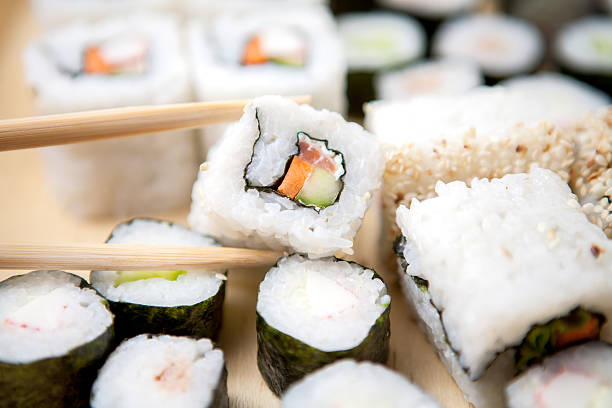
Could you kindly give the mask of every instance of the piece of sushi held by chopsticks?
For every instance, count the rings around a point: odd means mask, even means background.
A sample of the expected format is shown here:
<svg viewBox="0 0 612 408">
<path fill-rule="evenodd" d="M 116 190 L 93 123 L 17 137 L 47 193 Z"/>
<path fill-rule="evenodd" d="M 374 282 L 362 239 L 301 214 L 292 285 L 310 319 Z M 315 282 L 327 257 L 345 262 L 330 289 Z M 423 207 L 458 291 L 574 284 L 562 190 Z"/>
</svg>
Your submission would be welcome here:
<svg viewBox="0 0 612 408">
<path fill-rule="evenodd" d="M 100 371 L 91 391 L 91 408 L 132 408 L 137 407 L 160 408 L 227 408 L 229 404 L 227 389 L 227 374 L 222 350 L 215 348 L 209 339 L 197 339 L 164 335 L 156 336 L 143 334 L 125 341 L 111 354 Z"/>
<path fill-rule="evenodd" d="M 385 284 L 375 272 L 358 264 L 334 258 L 311 260 L 303 256 L 296 254 L 283 258 L 269 270 L 259 288 L 257 304 L 257 359 L 259 371 L 272 391 L 279 396 L 289 385 L 316 369 L 340 359 L 347 358 L 385 363 L 389 352 L 390 324 L 390 298 Z"/>
<path fill-rule="evenodd" d="M 166 270 L 164 271 L 92 271 L 90 275 L 91 284 L 109 301 L 110 307 L 115 316 L 115 330 L 119 339 L 127 338 L 143 333 L 185 335 L 197 338 L 205 337 L 217 339 L 222 324 L 222 310 L 225 293 L 225 271 L 217 270 L 204 271 Z M 211 246 L 218 245 L 214 239 L 189 230 L 179 225 L 152 219 L 135 219 L 116 226 L 107 242 L 115 244 L 175 245 L 180 246 Z"/>
<path fill-rule="evenodd" d="M 403 376 L 381 365 L 364 362 L 356 362 L 352 360 L 342 360 L 318 370 L 292 385 L 282 397 L 282 408 L 370 408 L 374 407 L 397 408 L 437 408 L 441 407 L 434 400 Z"/>
<path fill-rule="evenodd" d="M 612 407 L 612 346 L 606 343 L 598 342 L 590 342 L 561 352 L 547 359 L 540 365 L 535 366 L 510 383 L 505 391 L 507 408 L 575 408 L 579 407 L 600 408 Z"/>
<path fill-rule="evenodd" d="M 12 277 L 0 283 L 0 388 L 2 392 L 0 407 L 88 407 L 89 391 L 99 368 L 110 351 L 113 338 L 113 316 L 106 301 L 80 277 L 61 271 L 37 271 Z"/>
<path fill-rule="evenodd" d="M 558 130 L 553 123 L 546 120 L 551 114 L 548 106 L 522 92 L 511 92 L 498 87 L 494 88 L 481 87 L 460 95 L 416 97 L 407 101 L 369 103 L 366 112 L 366 127 L 380 138 L 385 150 L 386 164 L 384 179 L 383 204 L 386 226 L 385 237 L 390 245 L 398 230 L 395 224 L 395 211 L 401 205 L 409 206 L 413 198 L 425 199 L 433 196 L 435 186 L 438 180 L 445 182 L 457 180 L 468 182 L 474 177 L 483 178 L 501 177 L 507 173 L 527 172 L 532 164 L 553 170 L 568 180 L 570 167 L 574 159 L 573 144 L 570 136 Z"/>
<path fill-rule="evenodd" d="M 576 145 L 576 160 L 572 166 L 570 184 L 589 219 L 595 224 L 602 228 L 608 237 L 612 239 L 612 109 L 608 108 L 588 116 L 574 125 L 569 130 Z"/>
<path fill-rule="evenodd" d="M 50 31 L 33 42 L 25 51 L 24 64 L 27 81 L 34 89 L 37 114 L 51 114 L 139 105 L 166 104 L 190 101 L 190 94 L 186 63 L 182 55 L 177 24 L 172 18 L 149 14 L 140 14 L 108 19 L 94 23 L 78 22 Z M 192 131 L 182 130 L 167 133 L 52 147 L 42 150 L 44 176 L 54 197 L 69 213 L 79 216 L 124 215 L 170 209 L 186 204 L 194 175 L 193 170 L 196 163 L 195 140 Z"/>
<path fill-rule="evenodd" d="M 327 111 L 317 111 L 309 106 L 299 106 L 295 102 L 276 96 L 255 98 L 245 109 L 239 123 L 231 127 L 203 165 L 193 189 L 191 211 L 187 219 L 194 230 L 210 234 L 225 245 L 258 248 L 284 249 L 309 254 L 311 258 L 332 255 L 339 251 L 352 254 L 353 240 L 375 191 L 379 187 L 384 164 L 378 140 L 355 123 L 347 123 L 339 114 Z"/>
<path fill-rule="evenodd" d="M 312 96 L 312 107 L 343 113 L 347 110 L 345 93 L 347 65 L 336 25 L 329 10 L 323 6 L 302 4 L 289 7 L 266 7 L 239 12 L 222 14 L 208 24 L 194 20 L 189 23 L 188 30 L 190 63 L 196 98 L 200 101 L 216 101 L 251 98 L 263 95 L 277 94 L 286 96 L 308 94 Z M 227 125 L 217 125 L 202 130 L 202 161 L 210 147 L 222 137 Z"/>
<path fill-rule="evenodd" d="M 437 197 L 423 201 L 413 200 L 410 210 L 402 205 L 397 212 L 397 221 L 405 239 L 396 246 L 400 256 L 401 283 L 407 297 L 417 311 L 423 329 L 469 402 L 476 407 L 503 407 L 503 388 L 512 377 L 552 354 L 578 343 L 599 339 L 612 341 L 612 326 L 608 322 L 612 314 L 612 243 L 599 228 L 588 221 L 565 181 L 550 170 L 535 168 L 530 173 L 507 175 L 500 179 L 474 179 L 468 188 L 464 182 L 438 183 L 436 189 Z"/>
</svg>

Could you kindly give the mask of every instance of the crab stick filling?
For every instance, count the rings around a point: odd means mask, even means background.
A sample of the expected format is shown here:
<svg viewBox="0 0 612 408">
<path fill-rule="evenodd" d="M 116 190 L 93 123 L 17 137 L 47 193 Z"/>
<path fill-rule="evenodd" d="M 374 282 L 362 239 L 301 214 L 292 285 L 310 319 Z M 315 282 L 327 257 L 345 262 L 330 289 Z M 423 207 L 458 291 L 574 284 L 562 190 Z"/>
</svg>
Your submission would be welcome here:
<svg viewBox="0 0 612 408">
<path fill-rule="evenodd" d="M 597 408 L 610 407 L 612 403 L 612 386 L 609 384 L 604 384 L 597 378 L 584 372 L 563 369 L 548 381 L 543 389 L 538 392 L 537 399 L 538 408 L 571 407 Z"/>
<path fill-rule="evenodd" d="M 133 74 L 143 74 L 146 70 L 146 58 L 148 50 L 148 45 L 146 40 L 138 36 L 124 36 L 114 38 L 97 45 L 93 45 L 86 48 L 84 54 L 84 62 L 83 71 L 87 74 L 110 75 Z"/>
<path fill-rule="evenodd" d="M 260 31 L 249 39 L 244 49 L 241 61 L 242 65 L 256 65 L 270 63 L 287 66 L 302 67 L 306 64 L 306 45 L 304 39 L 295 31 L 286 27 L 269 27 Z"/>
</svg>

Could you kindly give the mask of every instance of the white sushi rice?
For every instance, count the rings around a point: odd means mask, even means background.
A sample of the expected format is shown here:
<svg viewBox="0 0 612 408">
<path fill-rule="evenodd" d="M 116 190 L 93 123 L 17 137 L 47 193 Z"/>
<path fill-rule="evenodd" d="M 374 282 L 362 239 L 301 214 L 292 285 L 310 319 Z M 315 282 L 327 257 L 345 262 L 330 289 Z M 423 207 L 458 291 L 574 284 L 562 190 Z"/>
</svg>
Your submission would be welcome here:
<svg viewBox="0 0 612 408">
<path fill-rule="evenodd" d="M 587 73 L 596 73 L 609 75 L 612 70 L 612 61 L 610 55 L 612 44 L 612 17 L 608 16 L 589 16 L 570 23 L 561 29 L 558 35 L 554 45 L 555 54 L 564 65 L 576 71 Z"/>
<path fill-rule="evenodd" d="M 509 90 L 522 92 L 549 109 L 552 113 L 548 117 L 560 126 L 567 126 L 588 113 L 611 104 L 611 99 L 607 94 L 587 84 L 562 74 L 551 72 L 541 72 L 534 75 L 511 78 L 500 83 Z"/>
<path fill-rule="evenodd" d="M 533 325 L 542 324 L 568 313 L 577 306 L 608 316 L 612 316 L 612 281 L 609 273 L 612 268 L 612 244 L 599 228 L 589 223 L 566 183 L 550 170 L 534 168 L 530 173 L 509 175 L 499 179 L 473 179 L 470 189 L 464 182 L 438 183 L 436 189 L 437 197 L 423 201 L 414 200 L 409 210 L 402 206 L 397 210 L 397 222 L 407 240 L 404 256 L 409 265 L 403 275 L 405 282 L 416 276 L 429 281 L 430 306 L 423 307 L 425 302 L 411 298 L 441 356 L 469 401 L 477 407 L 501 407 L 502 386 L 514 373 L 513 353 L 512 348 L 519 345 Z M 605 324 L 600 335 L 605 340 L 612 340 L 612 326 Z"/>
<path fill-rule="evenodd" d="M 224 363 L 223 352 L 206 339 L 195 340 L 187 337 L 164 336 L 152 336 L 143 334 L 123 342 L 109 357 L 101 370 L 92 388 L 91 407 L 96 408 L 108 407 L 119 408 L 135 407 L 166 408 L 171 407 L 196 408 L 209 407 L 214 397 L 215 390 L 222 378 Z"/>
<path fill-rule="evenodd" d="M 297 6 L 253 9 L 247 11 L 222 14 L 208 24 L 198 21 L 191 21 L 188 26 L 189 53 L 192 79 L 197 99 L 201 101 L 213 101 L 251 98 L 269 94 L 276 94 L 288 96 L 309 94 L 312 98 L 312 106 L 342 113 L 346 112 L 346 98 L 345 94 L 347 66 L 342 45 L 335 21 L 327 8 L 315 5 Z M 241 65 L 241 56 L 250 37 L 264 28 L 275 27 L 293 30 L 305 39 L 306 51 L 306 64 L 302 67 L 289 67 L 275 64 Z M 219 125 L 203 130 L 202 159 L 213 144 L 220 139 L 227 126 Z"/>
<path fill-rule="evenodd" d="M 438 0 L 434 1 L 428 0 L 377 0 L 376 2 L 386 7 L 409 12 L 418 15 L 433 19 L 441 19 L 462 12 L 472 10 L 476 7 L 478 0 Z"/>
<path fill-rule="evenodd" d="M 545 360 L 542 364 L 532 368 L 511 383 L 506 389 L 507 408 L 539 407 L 572 408 L 603 408 L 612 406 L 612 348 L 609 344 L 594 342 L 578 346 L 559 353 Z"/>
<path fill-rule="evenodd" d="M 179 275 L 175 280 L 169 280 L 162 278 L 150 278 L 127 282 L 115 286 L 115 281 L 120 274 L 116 271 L 92 271 L 90 276 L 91 284 L 109 300 L 157 306 L 174 306 L 191 305 L 204 301 L 217 293 L 223 281 L 224 277 L 219 270 L 203 271 L 188 271 L 184 274 Z M 164 245 L 189 246 L 210 246 L 217 245 L 213 239 L 189 230 L 179 225 L 151 219 L 136 219 L 130 222 L 119 225 L 113 232 L 107 243 L 120 244 Z"/>
<path fill-rule="evenodd" d="M 0 361 L 13 364 L 24 364 L 43 359 L 62 356 L 75 348 L 92 341 L 105 332 L 113 324 L 113 316 L 103 303 L 103 299 L 93 290 L 78 287 L 83 282 L 79 277 L 60 271 L 37 271 L 16 277 L 0 283 Z"/>
<path fill-rule="evenodd" d="M 197 18 L 210 23 L 215 17 L 229 12 L 233 13 L 238 12 L 253 11 L 257 11 L 265 9 L 269 10 L 283 8 L 289 8 L 299 6 L 306 4 L 327 4 L 328 0 L 259 0 L 257 1 L 247 0 L 179 0 L 183 14 L 190 18 Z"/>
<path fill-rule="evenodd" d="M 431 60 L 415 64 L 400 70 L 378 73 L 375 78 L 376 99 L 389 100 L 408 99 L 417 96 L 455 94 L 462 93 L 478 86 L 483 85 L 484 81 L 478 65 L 468 60 L 450 58 L 446 59 Z"/>
<path fill-rule="evenodd" d="M 373 325 L 390 303 L 391 299 L 383 282 L 377 278 L 373 279 L 374 272 L 360 265 L 332 258 L 317 260 L 311 260 L 299 255 L 293 255 L 282 259 L 266 275 L 259 287 L 256 311 L 270 326 L 310 346 L 325 352 L 348 350 L 356 347 L 364 341 Z"/>
<path fill-rule="evenodd" d="M 299 106 L 290 100 L 275 96 L 267 96 L 256 99 L 246 107 L 239 123 L 230 128 L 223 139 L 202 167 L 192 194 L 192 207 L 188 219 L 189 223 L 194 230 L 209 233 L 225 245 L 259 248 L 289 249 L 317 257 L 331 255 L 339 251 L 351 253 L 355 234 L 370 203 L 374 192 L 380 185 L 380 177 L 384 165 L 378 140 L 366 132 L 358 124 L 345 122 L 339 114 L 326 111 L 317 111 L 309 106 Z M 259 135 L 256 109 L 258 113 L 263 134 L 275 139 L 278 146 L 295 146 L 297 132 L 304 132 L 314 138 L 327 140 L 329 148 L 343 153 L 346 173 L 343 178 L 344 185 L 337 202 L 317 212 L 311 208 L 300 206 L 288 198 L 274 193 L 245 188 L 245 170 L 253 155 L 253 147 Z M 284 154 L 275 155 L 271 148 L 264 158 L 272 164 L 287 163 Z"/>
<path fill-rule="evenodd" d="M 353 360 L 342 360 L 314 372 L 291 386 L 282 398 L 282 408 L 369 408 L 374 407 L 397 408 L 435 408 L 439 406 L 434 400 L 403 376 L 381 365 L 365 362 L 358 363 Z"/>
<path fill-rule="evenodd" d="M 373 71 L 406 63 L 421 58 L 425 52 L 426 40 L 424 30 L 417 21 L 407 16 L 385 12 L 369 12 L 365 13 L 350 13 L 342 14 L 338 20 L 339 31 L 343 41 L 347 56 L 349 71 Z"/>
<path fill-rule="evenodd" d="M 444 23 L 436 33 L 433 39 L 433 54 L 440 57 L 464 58 L 472 60 L 480 65 L 485 75 L 493 77 L 506 77 L 534 70 L 539 64 L 544 52 L 544 42 L 538 30 L 531 24 L 526 21 L 503 15 L 481 14 L 474 14 L 469 16 L 461 17 Z"/>
<path fill-rule="evenodd" d="M 29 45 L 24 54 L 24 67 L 28 84 L 34 87 L 36 112 L 40 115 L 129 106 L 188 102 L 190 97 L 186 63 L 181 52 L 178 28 L 174 19 L 150 14 L 139 14 L 100 21 L 96 23 L 77 22 L 49 32 Z M 72 214 L 78 216 L 123 215 L 164 210 L 187 204 L 189 189 L 195 175 L 196 153 L 192 131 L 176 131 L 165 133 L 47 148 L 43 150 L 43 171 L 50 186 L 50 191 L 58 202 Z M 145 72 L 140 75 L 78 75 L 74 77 L 66 72 L 78 73 L 81 69 L 83 56 L 87 46 L 123 36 L 140 38 L 148 44 Z"/>
</svg>

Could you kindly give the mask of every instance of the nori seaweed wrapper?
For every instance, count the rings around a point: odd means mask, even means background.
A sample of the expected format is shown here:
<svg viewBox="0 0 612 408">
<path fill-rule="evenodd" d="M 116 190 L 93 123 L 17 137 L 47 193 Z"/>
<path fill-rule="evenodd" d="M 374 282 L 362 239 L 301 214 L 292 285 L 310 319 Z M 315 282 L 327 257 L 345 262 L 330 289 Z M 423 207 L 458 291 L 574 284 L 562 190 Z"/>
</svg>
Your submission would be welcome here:
<svg viewBox="0 0 612 408">
<path fill-rule="evenodd" d="M 227 379 L 228 375 L 227 370 L 224 364 L 222 373 L 220 378 L 215 389 L 214 394 L 213 400 L 209 406 L 211 408 L 229 408 L 229 401 L 227 385 Z"/>
</svg>

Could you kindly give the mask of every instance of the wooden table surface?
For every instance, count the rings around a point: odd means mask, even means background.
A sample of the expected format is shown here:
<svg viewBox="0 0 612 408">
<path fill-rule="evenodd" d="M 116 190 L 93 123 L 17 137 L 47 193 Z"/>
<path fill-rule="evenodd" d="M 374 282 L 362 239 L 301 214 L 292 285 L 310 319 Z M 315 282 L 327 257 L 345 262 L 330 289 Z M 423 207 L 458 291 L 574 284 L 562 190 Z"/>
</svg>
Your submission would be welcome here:
<svg viewBox="0 0 612 408">
<path fill-rule="evenodd" d="M 49 195 L 36 149 L 0 153 L 0 242 L 9 243 L 102 243 L 113 227 L 124 219 L 110 218 L 90 220 L 75 219 L 63 212 Z M 385 278 L 392 296 L 391 327 L 391 351 L 388 366 L 402 373 L 430 393 L 445 407 L 459 408 L 468 406 L 454 382 L 417 326 L 407 303 L 402 296 L 394 271 L 386 270 L 377 259 L 379 223 L 378 209 L 373 209 L 368 215 L 357 240 L 357 259 L 368 266 L 373 267 Z M 228 383 L 231 407 L 278 407 L 281 403 L 267 388 L 256 367 L 255 305 L 258 285 L 266 271 L 240 270 L 230 274 L 226 295 L 223 326 L 219 343 L 225 353 L 229 375 Z M 22 71 L 21 53 L 28 41 L 36 35 L 37 28 L 29 9 L 29 2 L 25 0 L 0 0 L 0 119 L 32 115 L 32 94 L 25 84 Z M 143 215 L 156 217 L 186 224 L 187 207 L 173 212 Z M 0 271 L 1 279 L 24 271 Z M 79 273 L 86 277 L 88 273 Z"/>
</svg>

